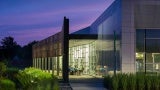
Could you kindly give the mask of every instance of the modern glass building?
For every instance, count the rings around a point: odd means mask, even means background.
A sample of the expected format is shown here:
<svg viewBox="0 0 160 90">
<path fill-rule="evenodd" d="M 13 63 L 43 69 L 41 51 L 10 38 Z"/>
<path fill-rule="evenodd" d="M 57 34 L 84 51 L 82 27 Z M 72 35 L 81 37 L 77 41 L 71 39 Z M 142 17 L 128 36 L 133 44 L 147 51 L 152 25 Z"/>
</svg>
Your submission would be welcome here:
<svg viewBox="0 0 160 90">
<path fill-rule="evenodd" d="M 160 0 L 116 0 L 88 27 L 73 33 L 69 34 L 69 47 L 68 56 L 69 62 L 68 62 L 70 74 L 79 75 L 86 75 L 84 74 L 93 75 L 104 75 L 110 73 L 120 72 L 125 73 L 148 72 L 160 73 L 160 17 L 159 19 L 160 13 Z M 55 75 L 62 75 L 63 57 L 63 45 L 61 36 L 64 36 L 58 33 L 48 38 L 41 41 L 33 46 L 33 66 L 45 70 L 51 71 Z"/>
<path fill-rule="evenodd" d="M 63 62 L 67 60 L 62 60 L 66 57 L 63 55 L 67 53 L 62 52 L 64 51 L 64 45 L 66 45 L 67 44 L 63 42 L 66 37 L 69 37 L 68 56 L 69 61 L 68 64 L 68 71 L 70 75 L 94 75 L 96 74 L 96 70 L 95 70 L 98 59 L 97 58 L 96 50 L 97 34 L 94 34 L 90 32 L 90 27 L 86 27 L 88 28 L 85 28 L 76 32 L 70 34 L 66 36 L 63 35 L 63 30 L 60 32 L 45 39 L 40 41 L 36 44 L 33 47 L 33 66 L 37 68 L 39 68 L 43 70 L 51 73 L 54 75 L 60 76 L 60 78 L 62 77 L 63 73 L 63 67 L 64 63 L 65 65 L 67 64 Z M 66 67 L 65 69 L 67 69 Z"/>
<path fill-rule="evenodd" d="M 102 67 L 106 66 L 108 67 L 108 71 L 119 71 L 123 73 L 147 72 L 152 72 L 159 73 L 160 71 L 160 50 L 159 52 L 160 44 L 160 37 L 159 39 L 160 33 L 160 17 L 159 19 L 160 13 L 160 1 L 158 0 L 115 0 L 111 6 L 91 25 L 92 31 L 97 30 L 98 32 L 98 44 L 100 44 L 99 53 L 99 60 L 101 61 L 101 65 Z"/>
</svg>

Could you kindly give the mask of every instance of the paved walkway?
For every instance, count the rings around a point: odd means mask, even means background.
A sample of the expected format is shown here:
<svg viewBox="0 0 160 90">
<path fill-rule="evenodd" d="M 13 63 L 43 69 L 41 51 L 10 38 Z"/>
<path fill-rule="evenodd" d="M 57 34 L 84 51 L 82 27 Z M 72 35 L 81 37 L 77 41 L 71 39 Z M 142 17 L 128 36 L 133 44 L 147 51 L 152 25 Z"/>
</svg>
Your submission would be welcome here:
<svg viewBox="0 0 160 90">
<path fill-rule="evenodd" d="M 90 76 L 84 75 L 86 76 L 82 75 L 84 76 L 70 76 L 70 84 L 73 90 L 106 90 L 103 86 L 103 79 L 101 78 L 97 78 Z"/>
</svg>

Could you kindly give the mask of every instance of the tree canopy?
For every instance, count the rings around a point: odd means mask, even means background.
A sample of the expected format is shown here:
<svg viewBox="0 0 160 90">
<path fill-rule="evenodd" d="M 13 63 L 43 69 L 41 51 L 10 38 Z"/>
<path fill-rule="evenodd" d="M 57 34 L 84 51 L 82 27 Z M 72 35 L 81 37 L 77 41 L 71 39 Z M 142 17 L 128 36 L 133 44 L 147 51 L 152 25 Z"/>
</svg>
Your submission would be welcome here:
<svg viewBox="0 0 160 90">
<path fill-rule="evenodd" d="M 33 41 L 22 47 L 19 45 L 17 43 L 14 39 L 13 37 L 9 36 L 4 38 L 0 41 L 0 42 L 2 46 L 0 48 L 0 61 L 1 61 L 5 60 L 6 64 L 10 66 L 10 65 L 13 66 L 19 66 L 17 65 L 25 67 L 27 66 L 31 66 L 32 64 L 32 48 L 33 44 L 37 43 L 37 41 Z"/>
<path fill-rule="evenodd" d="M 14 48 L 14 47 L 18 46 L 16 41 L 14 41 L 14 38 L 10 36 L 7 37 L 3 38 L 5 39 L 2 39 L 1 43 L 3 48 L 6 49 Z"/>
<path fill-rule="evenodd" d="M 19 48 L 21 48 L 20 45 L 18 45 L 16 41 L 15 41 L 13 37 L 9 36 L 7 37 L 6 37 L 0 41 L 0 42 L 2 46 L 3 54 L 3 58 L 7 59 L 8 60 L 12 59 L 18 52 Z"/>
</svg>

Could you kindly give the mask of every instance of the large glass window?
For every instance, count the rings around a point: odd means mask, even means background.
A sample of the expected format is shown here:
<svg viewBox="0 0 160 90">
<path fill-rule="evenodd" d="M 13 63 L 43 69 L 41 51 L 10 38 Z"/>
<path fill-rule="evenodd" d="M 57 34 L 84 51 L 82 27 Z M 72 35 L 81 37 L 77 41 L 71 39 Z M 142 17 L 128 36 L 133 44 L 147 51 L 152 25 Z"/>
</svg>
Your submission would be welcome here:
<svg viewBox="0 0 160 90">
<path fill-rule="evenodd" d="M 89 74 L 93 75 L 96 74 L 96 69 L 95 71 L 96 65 L 96 49 L 95 45 L 96 47 L 95 42 L 97 41 L 87 41 L 90 43 L 80 44 L 79 44 L 75 46 L 69 48 L 69 62 L 70 74 L 73 75 L 71 74 L 76 75 L 80 75 Z"/>
<path fill-rule="evenodd" d="M 137 29 L 136 32 L 136 67 L 138 72 L 160 72 L 160 29 Z"/>
<path fill-rule="evenodd" d="M 112 73 L 116 71 L 120 71 L 121 70 L 120 65 L 120 60 L 121 60 L 120 56 L 120 52 L 121 32 L 121 25 L 122 27 L 121 21 L 122 17 L 121 16 L 121 1 L 117 0 L 112 6 L 107 9 L 109 10 L 104 13 L 105 17 L 102 16 L 98 23 L 97 27 L 98 31 L 98 42 L 97 46 L 98 58 L 98 66 L 96 67 L 97 71 L 99 71 L 98 75 L 106 75 L 110 73 L 112 74 Z"/>
</svg>

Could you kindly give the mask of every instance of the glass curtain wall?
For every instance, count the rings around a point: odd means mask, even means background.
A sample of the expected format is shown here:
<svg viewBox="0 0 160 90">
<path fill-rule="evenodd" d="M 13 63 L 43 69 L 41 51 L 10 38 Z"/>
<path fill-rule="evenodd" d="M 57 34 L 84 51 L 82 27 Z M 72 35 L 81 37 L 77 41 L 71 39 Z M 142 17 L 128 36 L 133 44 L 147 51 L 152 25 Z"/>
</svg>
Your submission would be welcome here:
<svg viewBox="0 0 160 90">
<path fill-rule="evenodd" d="M 99 70 L 99 75 L 105 75 L 109 73 L 113 74 L 113 71 L 120 71 L 120 48 L 121 32 L 121 2 L 122 1 L 119 0 L 115 1 L 112 6 L 108 8 L 108 11 L 106 11 L 107 14 L 104 13 L 106 17 L 103 19 L 104 21 L 100 23 L 97 27 L 98 31 L 98 41 L 97 50 L 99 54 L 99 58 L 97 70 Z"/>
<path fill-rule="evenodd" d="M 120 33 L 119 35 L 118 30 L 122 30 L 120 29 L 119 29 L 115 31 L 112 32 L 111 30 L 108 34 L 108 31 L 107 34 L 105 30 L 108 30 L 106 29 L 100 29 L 104 26 L 100 26 L 99 29 L 99 33 L 101 33 L 102 33 L 101 35 L 99 34 L 99 35 L 98 39 L 99 37 L 98 44 L 99 44 L 97 48 L 97 50 L 99 54 L 99 59 L 98 63 L 99 67 L 98 67 L 100 72 L 99 74 L 101 75 L 108 74 L 108 71 L 111 72 L 115 71 L 113 70 L 120 71 Z M 106 33 L 106 34 L 104 34 L 104 32 Z"/>
<path fill-rule="evenodd" d="M 34 63 L 34 67 L 41 69 L 45 71 L 53 74 L 54 75 L 59 76 L 59 78 L 62 78 L 62 56 L 57 56 L 59 57 L 55 57 L 41 58 L 35 58 L 33 62 Z"/>
<path fill-rule="evenodd" d="M 97 42 L 93 41 L 95 42 L 92 42 L 88 44 L 81 45 L 72 47 L 69 48 L 69 64 L 70 74 L 73 75 L 80 75 L 89 74 L 93 75 L 95 74 L 96 64 L 96 50 L 95 43 Z"/>
<path fill-rule="evenodd" d="M 61 78 L 62 74 L 62 56 L 58 56 L 60 57 L 52 57 L 51 61 L 52 59 L 51 63 L 52 62 L 51 66 L 52 64 L 51 68 L 52 66 L 52 74 L 55 75 L 60 76 Z"/>
<path fill-rule="evenodd" d="M 144 72 L 151 73 L 149 72 L 159 73 L 160 71 L 160 29 L 137 29 L 136 32 L 136 68 L 137 72 Z"/>
</svg>

